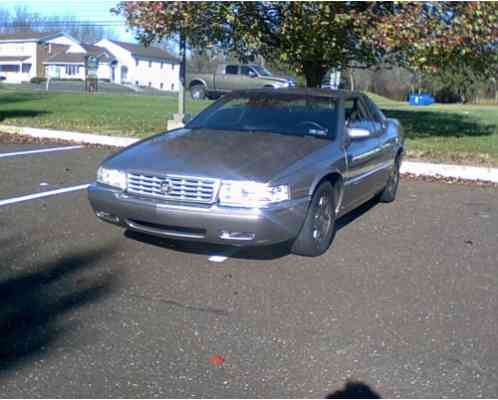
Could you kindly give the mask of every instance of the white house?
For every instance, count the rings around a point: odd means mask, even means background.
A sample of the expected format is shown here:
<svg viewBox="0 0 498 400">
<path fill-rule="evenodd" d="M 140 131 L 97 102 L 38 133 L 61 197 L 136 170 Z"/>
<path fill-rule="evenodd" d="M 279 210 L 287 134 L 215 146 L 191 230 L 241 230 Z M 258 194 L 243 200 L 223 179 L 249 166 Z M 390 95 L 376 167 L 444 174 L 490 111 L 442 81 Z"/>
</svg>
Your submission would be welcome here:
<svg viewBox="0 0 498 400">
<path fill-rule="evenodd" d="M 17 83 L 30 80 L 35 77 L 43 77 L 45 73 L 43 62 L 50 56 L 64 52 L 68 47 L 77 41 L 69 36 L 59 32 L 24 32 L 13 34 L 0 34 L 0 77 L 5 78 L 7 82 Z"/>
<path fill-rule="evenodd" d="M 27 32 L 5 35 L 0 35 L 0 77 L 5 78 L 7 82 L 18 83 L 29 80 L 35 77 L 49 77 L 55 79 L 85 79 L 87 74 L 86 65 L 89 55 L 98 58 L 97 78 L 120 84 L 129 84 L 137 86 L 151 87 L 162 90 L 177 91 L 179 87 L 179 60 L 164 50 L 154 47 L 146 47 L 134 44 L 104 39 L 93 45 L 85 44 L 63 33 L 54 33 Z"/>
<path fill-rule="evenodd" d="M 179 60 L 175 57 L 163 50 L 155 47 L 146 47 L 134 44 L 105 39 L 96 43 L 96 46 L 104 48 L 117 60 L 114 77 L 113 81 L 122 84 L 130 84 L 138 86 L 152 87 L 157 89 L 173 91 L 177 91 L 179 87 Z"/>
<path fill-rule="evenodd" d="M 56 79 L 86 79 L 86 64 L 88 56 L 95 56 L 98 60 L 97 78 L 103 80 L 115 81 L 115 71 L 117 60 L 105 49 L 97 46 L 80 43 L 74 43 L 67 48 L 65 52 L 49 56 L 44 63 L 47 76 Z"/>
</svg>

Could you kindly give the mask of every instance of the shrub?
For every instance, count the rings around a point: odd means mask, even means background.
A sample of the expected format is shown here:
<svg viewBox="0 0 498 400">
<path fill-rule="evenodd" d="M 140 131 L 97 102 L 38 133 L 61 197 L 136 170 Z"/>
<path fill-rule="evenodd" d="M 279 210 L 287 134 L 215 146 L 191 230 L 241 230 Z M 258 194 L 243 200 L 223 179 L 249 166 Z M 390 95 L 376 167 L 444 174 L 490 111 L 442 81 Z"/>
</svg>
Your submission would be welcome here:
<svg viewBox="0 0 498 400">
<path fill-rule="evenodd" d="M 46 78 L 42 77 L 34 77 L 30 79 L 30 83 L 35 84 L 40 84 L 46 81 Z"/>
</svg>

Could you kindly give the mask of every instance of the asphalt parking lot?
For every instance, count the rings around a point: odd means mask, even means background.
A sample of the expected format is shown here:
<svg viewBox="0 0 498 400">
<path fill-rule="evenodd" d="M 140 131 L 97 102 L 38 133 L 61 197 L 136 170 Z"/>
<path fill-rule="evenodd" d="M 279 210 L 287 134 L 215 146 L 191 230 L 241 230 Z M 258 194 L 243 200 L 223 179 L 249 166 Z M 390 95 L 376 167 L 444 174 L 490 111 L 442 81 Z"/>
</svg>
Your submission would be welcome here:
<svg viewBox="0 0 498 400">
<path fill-rule="evenodd" d="M 342 219 L 334 245 L 323 257 L 312 259 L 288 255 L 284 246 L 239 252 L 233 249 L 158 240 L 127 233 L 95 219 L 83 189 L 40 198 L 40 193 L 84 185 L 94 179 L 97 164 L 109 153 L 109 149 L 85 148 L 1 157 L 7 154 L 61 146 L 0 143 L 0 201 L 13 200 L 0 207 L 0 397 L 327 397 L 354 380 L 381 397 L 498 397 L 498 189 L 403 180 L 398 200 L 390 205 L 370 203 Z M 224 357 L 221 366 L 209 363 L 212 355 Z M 209 261 L 212 255 L 229 256 L 224 262 Z M 29 195 L 36 197 L 18 203 L 16 198 Z"/>
</svg>

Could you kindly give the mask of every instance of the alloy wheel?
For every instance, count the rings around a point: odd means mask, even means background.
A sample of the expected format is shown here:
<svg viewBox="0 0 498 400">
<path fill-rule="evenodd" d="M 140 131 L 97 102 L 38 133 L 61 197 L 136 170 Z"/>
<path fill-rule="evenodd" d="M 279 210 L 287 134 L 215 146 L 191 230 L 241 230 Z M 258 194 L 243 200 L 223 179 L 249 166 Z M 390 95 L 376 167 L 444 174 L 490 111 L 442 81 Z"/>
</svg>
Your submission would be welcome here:
<svg viewBox="0 0 498 400">
<path fill-rule="evenodd" d="M 313 225 L 312 236 L 315 241 L 319 242 L 326 238 L 330 230 L 332 223 L 332 216 L 331 203 L 326 193 L 324 193 L 318 200 L 313 218 Z"/>
</svg>

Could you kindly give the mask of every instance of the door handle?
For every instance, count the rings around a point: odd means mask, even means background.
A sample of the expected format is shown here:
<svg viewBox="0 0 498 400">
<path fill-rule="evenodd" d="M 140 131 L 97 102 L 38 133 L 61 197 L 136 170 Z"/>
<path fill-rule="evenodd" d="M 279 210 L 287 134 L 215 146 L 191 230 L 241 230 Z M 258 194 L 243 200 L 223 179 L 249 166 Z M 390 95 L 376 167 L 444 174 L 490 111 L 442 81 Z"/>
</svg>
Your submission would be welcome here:
<svg viewBox="0 0 498 400">
<path fill-rule="evenodd" d="M 369 158 L 369 157 L 374 155 L 380 152 L 382 150 L 379 148 L 375 148 L 371 150 L 370 150 L 352 157 L 352 160 L 353 162 L 365 159 L 365 158 Z"/>
</svg>

